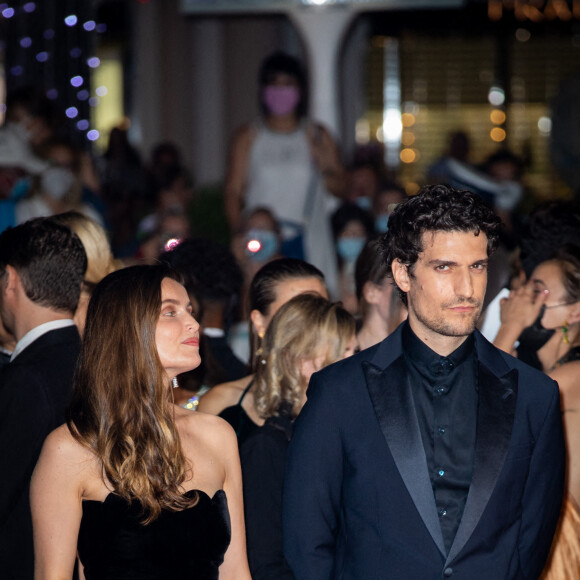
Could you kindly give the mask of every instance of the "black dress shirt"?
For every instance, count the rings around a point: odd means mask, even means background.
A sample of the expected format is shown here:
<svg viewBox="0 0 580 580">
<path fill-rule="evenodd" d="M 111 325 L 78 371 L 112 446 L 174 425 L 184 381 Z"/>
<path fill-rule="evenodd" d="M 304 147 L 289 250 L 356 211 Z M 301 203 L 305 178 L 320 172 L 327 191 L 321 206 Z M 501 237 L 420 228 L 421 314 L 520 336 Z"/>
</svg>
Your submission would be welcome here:
<svg viewBox="0 0 580 580">
<path fill-rule="evenodd" d="M 477 407 L 478 400 L 477 389 L 476 359 L 473 335 L 469 336 L 458 349 L 445 358 L 433 351 L 415 335 L 407 322 L 403 331 L 403 345 L 408 372 L 436 505 L 446 549 L 449 551 L 460 523 L 472 478 L 476 435 Z"/>
</svg>

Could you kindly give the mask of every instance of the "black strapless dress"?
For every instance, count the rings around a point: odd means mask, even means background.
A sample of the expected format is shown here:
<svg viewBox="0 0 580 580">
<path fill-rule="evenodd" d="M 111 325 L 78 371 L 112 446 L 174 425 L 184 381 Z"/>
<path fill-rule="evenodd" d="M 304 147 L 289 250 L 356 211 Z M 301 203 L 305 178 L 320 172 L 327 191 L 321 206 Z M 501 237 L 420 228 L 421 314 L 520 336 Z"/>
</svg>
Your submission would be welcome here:
<svg viewBox="0 0 580 580">
<path fill-rule="evenodd" d="M 163 511 L 158 519 L 145 526 L 140 523 L 142 519 L 141 506 L 137 501 L 130 504 L 115 494 L 109 494 L 104 502 L 89 500 L 83 500 L 83 514 L 79 531 L 78 550 L 87 580 L 217 580 L 220 566 L 231 538 L 231 528 L 226 496 L 224 490 L 218 490 L 213 498 L 199 490 L 199 501 L 195 506 L 179 512 Z M 195 494 L 194 489 L 185 495 Z"/>
</svg>

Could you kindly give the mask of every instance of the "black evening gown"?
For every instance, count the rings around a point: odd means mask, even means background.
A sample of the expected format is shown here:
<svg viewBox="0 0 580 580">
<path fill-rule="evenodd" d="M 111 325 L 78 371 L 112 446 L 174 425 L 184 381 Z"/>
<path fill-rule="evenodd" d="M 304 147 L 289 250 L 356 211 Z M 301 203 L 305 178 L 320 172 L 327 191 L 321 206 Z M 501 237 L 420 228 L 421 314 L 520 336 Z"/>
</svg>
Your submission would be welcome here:
<svg viewBox="0 0 580 580">
<path fill-rule="evenodd" d="M 220 565 L 231 539 L 231 529 L 226 496 L 224 490 L 218 490 L 212 499 L 200 490 L 198 504 L 181 512 L 163 511 L 158 519 L 147 525 L 141 523 L 143 517 L 140 503 L 135 501 L 130 504 L 115 494 L 109 494 L 104 502 L 83 500 L 83 514 L 79 533 L 78 550 L 86 580 L 218 580 Z M 197 493 L 193 489 L 185 495 L 191 495 Z"/>
</svg>

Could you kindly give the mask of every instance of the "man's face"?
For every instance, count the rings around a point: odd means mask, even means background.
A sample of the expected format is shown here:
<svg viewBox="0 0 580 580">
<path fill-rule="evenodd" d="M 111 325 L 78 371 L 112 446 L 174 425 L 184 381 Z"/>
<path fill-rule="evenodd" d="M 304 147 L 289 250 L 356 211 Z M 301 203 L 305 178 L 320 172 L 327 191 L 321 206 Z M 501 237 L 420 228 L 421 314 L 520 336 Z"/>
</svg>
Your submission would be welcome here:
<svg viewBox="0 0 580 580">
<path fill-rule="evenodd" d="M 395 280 L 401 289 L 407 293 L 409 318 L 412 329 L 418 337 L 428 344 L 440 343 L 442 337 L 464 337 L 472 333 L 480 316 L 487 283 L 487 238 L 482 232 L 477 236 L 472 232 L 436 232 L 424 232 L 422 240 L 424 250 L 409 273 L 406 268 L 393 268 L 397 271 Z"/>
</svg>

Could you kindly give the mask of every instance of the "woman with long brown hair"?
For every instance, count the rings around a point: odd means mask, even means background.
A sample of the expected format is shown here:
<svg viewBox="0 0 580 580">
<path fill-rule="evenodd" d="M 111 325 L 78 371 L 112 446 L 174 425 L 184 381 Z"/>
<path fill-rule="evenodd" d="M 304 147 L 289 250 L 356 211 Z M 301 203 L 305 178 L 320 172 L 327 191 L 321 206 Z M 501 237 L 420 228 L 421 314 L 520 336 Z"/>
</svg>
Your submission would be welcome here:
<svg viewBox="0 0 580 580">
<path fill-rule="evenodd" d="M 199 365 L 199 326 L 192 316 L 188 295 L 174 273 L 162 266 L 137 266 L 111 273 L 96 286 L 88 308 L 85 332 L 67 423 L 48 436 L 31 482 L 31 497 L 34 531 L 36 580 L 72 578 L 77 550 L 86 580 L 108 580 L 133 577 L 143 580 L 182 579 L 250 579 L 246 558 L 240 470 L 235 434 L 225 422 L 213 416 L 191 413 L 172 402 L 172 378 Z"/>
</svg>

